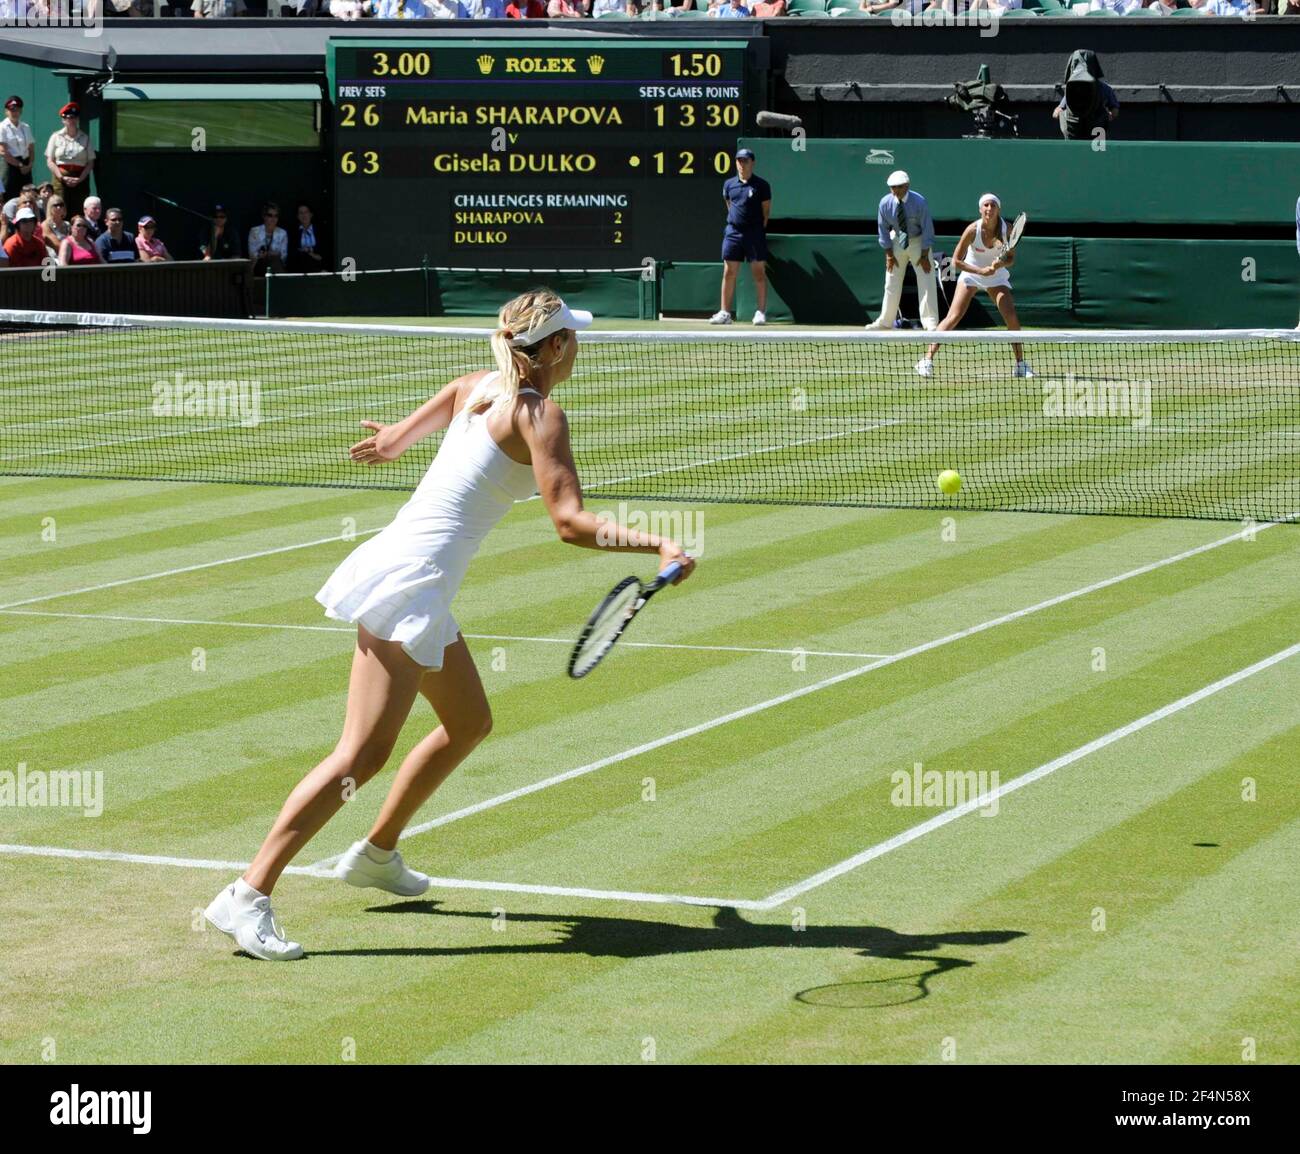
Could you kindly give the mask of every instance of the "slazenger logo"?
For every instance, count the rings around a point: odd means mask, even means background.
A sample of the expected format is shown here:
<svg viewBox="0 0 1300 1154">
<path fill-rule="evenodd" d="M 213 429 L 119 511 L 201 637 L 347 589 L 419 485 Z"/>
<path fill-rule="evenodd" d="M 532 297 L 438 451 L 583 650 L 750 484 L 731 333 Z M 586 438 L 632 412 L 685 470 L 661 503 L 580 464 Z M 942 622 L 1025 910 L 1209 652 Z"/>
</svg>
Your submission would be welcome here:
<svg viewBox="0 0 1300 1154">
<path fill-rule="evenodd" d="M 870 164 L 893 165 L 895 163 L 893 151 L 880 148 L 871 148 L 865 159 L 865 164 Z"/>
<path fill-rule="evenodd" d="M 134 1134 L 146 1134 L 151 1132 L 151 1091 L 106 1091 L 82 1090 L 75 1082 L 68 1091 L 56 1091 L 51 1096 L 50 1122 L 54 1125 L 130 1125 Z"/>
</svg>

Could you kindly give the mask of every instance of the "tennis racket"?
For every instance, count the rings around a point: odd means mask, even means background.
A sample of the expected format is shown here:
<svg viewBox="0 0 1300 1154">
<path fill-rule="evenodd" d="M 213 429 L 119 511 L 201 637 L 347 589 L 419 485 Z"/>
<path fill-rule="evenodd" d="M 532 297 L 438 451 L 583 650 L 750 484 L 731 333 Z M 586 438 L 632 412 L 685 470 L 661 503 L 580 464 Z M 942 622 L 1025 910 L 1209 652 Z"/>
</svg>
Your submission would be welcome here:
<svg viewBox="0 0 1300 1154">
<path fill-rule="evenodd" d="M 1015 219 L 1011 226 L 1006 239 L 996 251 L 995 259 L 1000 260 L 1012 252 L 1021 238 L 1027 219 L 1026 212 L 1021 212 Z"/>
<path fill-rule="evenodd" d="M 593 612 L 575 645 L 568 666 L 569 676 L 575 679 L 582 678 L 592 671 L 608 653 L 634 617 L 655 593 L 673 581 L 680 573 L 684 566 L 675 560 L 666 567 L 647 585 L 632 575 L 617 584 Z"/>
</svg>

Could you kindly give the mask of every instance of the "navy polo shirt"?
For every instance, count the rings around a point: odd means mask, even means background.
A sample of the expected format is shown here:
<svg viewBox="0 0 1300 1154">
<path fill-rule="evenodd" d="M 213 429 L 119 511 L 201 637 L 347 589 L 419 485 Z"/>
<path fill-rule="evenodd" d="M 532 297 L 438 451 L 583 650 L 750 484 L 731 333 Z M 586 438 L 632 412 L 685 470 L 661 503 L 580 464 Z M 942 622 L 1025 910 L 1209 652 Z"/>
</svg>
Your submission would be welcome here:
<svg viewBox="0 0 1300 1154">
<path fill-rule="evenodd" d="M 771 187 L 763 178 L 751 174 L 749 181 L 743 181 L 736 175 L 724 182 L 723 193 L 729 204 L 727 223 L 730 228 L 745 232 L 762 232 L 764 228 L 762 204 L 771 200 Z"/>
</svg>

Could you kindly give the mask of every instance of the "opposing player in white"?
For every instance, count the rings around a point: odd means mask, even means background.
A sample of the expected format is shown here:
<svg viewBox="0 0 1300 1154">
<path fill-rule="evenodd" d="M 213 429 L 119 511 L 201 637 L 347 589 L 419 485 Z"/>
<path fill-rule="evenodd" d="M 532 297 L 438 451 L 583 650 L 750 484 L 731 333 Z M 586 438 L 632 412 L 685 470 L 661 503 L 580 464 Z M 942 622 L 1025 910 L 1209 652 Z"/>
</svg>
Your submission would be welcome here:
<svg viewBox="0 0 1300 1154">
<path fill-rule="evenodd" d="M 550 393 L 570 376 L 578 351 L 577 330 L 591 324 L 591 314 L 570 310 L 554 292 L 538 289 L 504 305 L 491 343 L 497 370 L 472 372 L 451 382 L 407 418 L 390 427 L 363 421 L 374 433 L 351 448 L 352 460 L 369 465 L 393 460 L 421 439 L 446 428 L 446 436 L 419 486 L 388 527 L 350 553 L 317 594 L 328 616 L 358 625 L 344 723 L 338 746 L 293 789 L 256 857 L 241 878 L 226 886 L 206 909 L 207 919 L 255 957 L 275 961 L 302 957 L 302 947 L 284 937 L 271 910 L 270 893 L 287 865 L 356 790 L 382 769 L 418 696 L 427 699 L 441 722 L 404 758 L 368 837 L 354 844 L 339 862 L 335 875 L 349 883 L 409 896 L 425 892 L 431 879 L 406 867 L 395 845 L 415 812 L 491 729 L 491 710 L 470 652 L 450 611 L 453 598 L 480 543 L 515 502 L 539 492 L 562 541 L 589 548 L 658 553 L 661 568 L 679 560 L 684 580 L 695 564 L 674 541 L 607 523 L 583 508 L 582 489 L 572 458 L 566 417 Z"/>
<path fill-rule="evenodd" d="M 1015 258 L 1014 250 L 999 259 L 996 252 L 1007 236 L 1007 225 L 1001 218 L 999 197 L 990 192 L 981 196 L 979 203 L 980 219 L 966 226 L 955 250 L 952 263 L 960 272 L 948 313 L 938 327 L 939 332 L 954 329 L 960 322 L 978 291 L 986 290 L 1011 331 L 1020 329 L 1011 288 L 1009 269 Z M 1022 344 L 1015 342 L 1012 346 L 1015 359 L 1014 378 L 1032 378 L 1034 374 L 1024 358 Z M 919 375 L 929 378 L 933 373 L 933 359 L 941 345 L 934 342 L 914 368 Z"/>
</svg>

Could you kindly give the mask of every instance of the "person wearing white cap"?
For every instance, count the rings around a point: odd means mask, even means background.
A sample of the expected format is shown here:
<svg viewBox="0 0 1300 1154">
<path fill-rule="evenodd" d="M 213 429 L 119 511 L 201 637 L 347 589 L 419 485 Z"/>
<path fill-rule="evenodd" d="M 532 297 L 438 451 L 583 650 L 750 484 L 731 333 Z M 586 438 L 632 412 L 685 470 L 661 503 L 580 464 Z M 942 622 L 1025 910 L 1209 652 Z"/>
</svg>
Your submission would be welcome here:
<svg viewBox="0 0 1300 1154">
<path fill-rule="evenodd" d="M 339 809 L 352 791 L 382 769 L 418 696 L 426 698 L 441 721 L 403 760 L 371 831 L 340 859 L 335 874 L 348 883 L 412 897 L 428 889 L 430 878 L 406 867 L 396 849 L 399 836 L 416 811 L 491 729 L 491 711 L 478 673 L 450 607 L 477 547 L 512 506 L 538 491 L 562 541 L 589 548 L 658 554 L 661 567 L 678 560 L 685 580 L 695 565 L 675 541 L 608 522 L 585 510 L 564 414 L 551 395 L 570 376 L 578 353 L 577 331 L 592 324 L 591 313 L 569 308 L 553 291 L 541 289 L 514 298 L 501 309 L 491 343 L 497 369 L 475 371 L 452 381 L 410 415 L 392 426 L 362 420 L 371 434 L 351 448 L 351 459 L 363 466 L 393 461 L 422 439 L 444 428 L 447 433 L 418 487 L 387 528 L 354 550 L 334 571 L 317 595 L 328 616 L 358 626 L 343 732 L 335 749 L 294 788 L 248 870 L 220 892 L 206 909 L 206 918 L 257 959 L 289 960 L 303 956 L 301 945 L 286 939 L 271 909 L 271 892 L 286 866 Z M 547 579 L 536 578 L 540 595 Z"/>
<path fill-rule="evenodd" d="M 910 178 L 904 170 L 896 170 L 886 178 L 890 191 L 879 203 L 877 216 L 879 245 L 885 252 L 886 277 L 881 311 L 878 317 L 866 326 L 870 329 L 892 329 L 898 312 L 906 270 L 909 263 L 915 268 L 922 323 L 925 329 L 938 328 L 938 291 L 935 267 L 930 255 L 935 233 L 926 198 L 910 190 Z"/>
<path fill-rule="evenodd" d="M 981 196 L 979 202 L 980 218 L 966 227 L 953 253 L 953 266 L 959 270 L 958 280 L 947 315 L 938 327 L 940 331 L 951 330 L 959 324 L 980 289 L 987 291 L 1011 331 L 1020 329 L 1011 289 L 1009 270 L 1015 259 L 1014 251 L 998 258 L 997 251 L 1007 235 L 1007 226 L 1001 215 L 1000 199 L 989 191 Z M 1014 378 L 1032 378 L 1034 374 L 1024 358 L 1022 343 L 1013 343 L 1012 348 L 1015 359 Z M 941 345 L 933 342 L 915 368 L 919 376 L 930 377 L 933 373 L 933 359 Z"/>
</svg>

